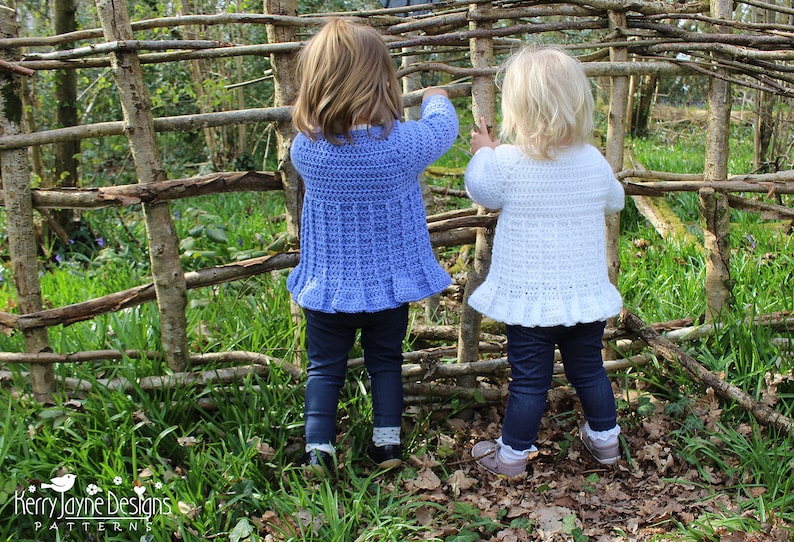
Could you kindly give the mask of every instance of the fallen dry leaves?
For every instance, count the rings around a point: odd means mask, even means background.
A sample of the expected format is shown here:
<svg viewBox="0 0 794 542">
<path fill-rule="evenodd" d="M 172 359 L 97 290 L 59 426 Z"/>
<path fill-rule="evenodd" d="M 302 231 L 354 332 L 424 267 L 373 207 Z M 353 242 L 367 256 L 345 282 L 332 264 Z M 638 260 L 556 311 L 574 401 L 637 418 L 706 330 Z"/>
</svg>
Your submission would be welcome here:
<svg viewBox="0 0 794 542">
<path fill-rule="evenodd" d="M 613 467 L 600 465 L 589 455 L 575 436 L 582 415 L 574 416 L 576 398 L 572 391 L 556 390 L 556 397 L 543 421 L 538 444 L 540 455 L 528 464 L 527 472 L 518 478 L 508 479 L 485 472 L 471 460 L 469 450 L 476 441 L 486 438 L 496 438 L 500 435 L 501 407 L 490 407 L 475 413 L 473 420 L 445 420 L 427 436 L 424 449 L 431 450 L 443 442 L 445 459 L 440 460 L 431 453 L 411 457 L 409 462 L 416 470 L 416 477 L 400 481 L 401 487 L 392 489 L 411 493 L 430 503 L 416 512 L 415 519 L 426 528 L 425 537 L 448 538 L 467 526 L 466 513 L 472 521 L 490 518 L 498 521 L 499 529 L 480 528 L 476 531 L 482 541 L 518 542 L 544 540 L 632 541 L 677 539 L 678 524 L 689 524 L 708 513 L 740 514 L 734 500 L 735 492 L 723 487 L 727 483 L 723 474 L 708 468 L 695 468 L 680 457 L 669 435 L 676 425 L 660 413 L 624 429 L 623 434 L 631 460 L 623 458 Z M 766 525 L 765 533 L 716 533 L 723 540 L 788 540 L 791 532 L 778 525 Z M 712 422 L 717 405 L 705 398 L 701 415 L 707 424 Z M 562 409 L 569 409 L 570 416 L 548 416 Z M 447 514 L 438 514 L 439 504 L 447 509 Z"/>
<path fill-rule="evenodd" d="M 570 388 L 555 388 L 549 395 L 549 407 L 543 420 L 537 445 L 540 451 L 522 476 L 509 479 L 484 472 L 471 458 L 470 449 L 476 441 L 499 437 L 503 410 L 497 405 L 476 410 L 471 419 L 447 418 L 442 413 L 424 430 L 424 442 L 415 442 L 411 448 L 422 451 L 409 457 L 399 476 L 389 472 L 379 477 L 382 492 L 410 495 L 412 500 L 427 503 L 411 508 L 415 524 L 422 527 L 412 540 L 449 540 L 457 542 L 520 542 L 553 541 L 595 542 L 683 540 L 681 527 L 708 516 L 747 517 L 753 513 L 739 510 L 736 499 L 735 481 L 707 465 L 691 465 L 678 453 L 677 444 L 670 436 L 679 424 L 660 409 L 646 418 L 623 413 L 629 423 L 623 423 L 624 457 L 614 466 L 600 465 L 588 454 L 576 435 L 582 419 L 575 394 Z M 325 520 L 300 511 L 295 516 L 267 512 L 255 521 L 268 540 L 284 540 L 284 533 L 297 533 L 306 528 L 316 532 Z M 730 531 L 719 524 L 713 525 L 710 539 L 731 542 L 790 541 L 792 527 L 769 515 L 769 523 L 763 524 L 760 532 Z M 706 427 L 713 426 L 722 405 L 713 395 L 705 394 L 692 409 Z M 405 419 L 422 420 L 422 427 L 428 426 L 424 416 L 410 416 Z M 268 455 L 272 451 L 264 447 L 259 452 Z M 406 433 L 419 433 L 408 426 Z M 765 488 L 757 488 L 757 497 Z"/>
</svg>

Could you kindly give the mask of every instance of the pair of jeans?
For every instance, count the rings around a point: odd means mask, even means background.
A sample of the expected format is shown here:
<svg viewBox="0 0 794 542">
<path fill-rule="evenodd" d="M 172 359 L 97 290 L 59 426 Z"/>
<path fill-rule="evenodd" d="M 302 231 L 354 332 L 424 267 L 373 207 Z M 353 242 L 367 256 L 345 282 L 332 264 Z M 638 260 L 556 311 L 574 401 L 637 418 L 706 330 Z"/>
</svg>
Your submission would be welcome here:
<svg viewBox="0 0 794 542">
<path fill-rule="evenodd" d="M 547 394 L 552 382 L 555 350 L 556 344 L 559 348 L 567 380 L 575 389 L 581 403 L 585 418 L 592 430 L 601 431 L 612 429 L 617 423 L 616 405 L 612 388 L 603 365 L 602 353 L 605 322 L 600 321 L 570 326 L 537 327 L 531 328 L 512 325 L 507 326 L 507 351 L 511 369 L 511 380 L 509 384 L 509 395 L 502 430 L 502 441 L 516 450 L 527 450 L 534 444 L 538 436 L 540 422 L 546 406 Z"/>
<path fill-rule="evenodd" d="M 395 308 L 372 313 L 326 313 L 304 309 L 308 362 L 305 398 L 305 437 L 307 443 L 329 444 L 334 445 L 336 440 L 336 419 L 340 391 L 345 381 L 349 353 L 354 344 L 357 331 L 361 329 L 361 346 L 363 350 L 366 369 L 370 379 L 374 427 L 400 427 L 403 407 L 402 358 L 402 344 L 406 334 L 408 322 L 408 303 Z"/>
</svg>

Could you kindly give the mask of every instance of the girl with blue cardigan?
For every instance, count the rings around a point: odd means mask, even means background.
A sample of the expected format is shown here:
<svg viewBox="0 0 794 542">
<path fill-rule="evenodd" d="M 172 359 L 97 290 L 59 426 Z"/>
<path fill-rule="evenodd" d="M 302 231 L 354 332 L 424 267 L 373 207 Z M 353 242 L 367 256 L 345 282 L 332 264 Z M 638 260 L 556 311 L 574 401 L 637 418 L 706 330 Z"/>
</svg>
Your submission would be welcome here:
<svg viewBox="0 0 794 542">
<path fill-rule="evenodd" d="M 359 330 L 373 403 L 373 436 L 366 454 L 379 466 L 390 469 L 401 465 L 402 450 L 400 434 L 403 399 L 401 370 L 403 342 L 408 326 L 408 304 L 441 292 L 452 280 L 439 265 L 431 247 L 418 175 L 452 146 L 458 134 L 458 118 L 445 90 L 430 88 L 423 93 L 421 120 L 402 122 L 402 95 L 389 52 L 381 36 L 372 28 L 335 18 L 323 27 L 299 54 L 300 90 L 292 115 L 297 134 L 291 149 L 291 158 L 306 187 L 302 215 L 300 264 L 289 274 L 287 286 L 297 304 L 304 309 L 308 362 L 305 398 L 305 450 L 300 465 L 333 467 L 336 437 L 336 418 L 340 390 L 345 380 L 348 356 Z"/>
</svg>

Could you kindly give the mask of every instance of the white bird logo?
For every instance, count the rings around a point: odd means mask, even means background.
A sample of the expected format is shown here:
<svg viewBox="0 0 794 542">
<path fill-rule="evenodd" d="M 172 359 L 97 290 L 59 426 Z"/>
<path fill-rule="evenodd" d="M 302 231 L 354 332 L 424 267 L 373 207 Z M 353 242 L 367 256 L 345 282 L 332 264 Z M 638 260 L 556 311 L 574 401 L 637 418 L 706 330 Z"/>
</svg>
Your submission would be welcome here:
<svg viewBox="0 0 794 542">
<path fill-rule="evenodd" d="M 41 488 L 50 488 L 54 490 L 59 493 L 63 493 L 69 490 L 74 486 L 76 479 L 76 475 L 70 473 L 62 476 L 53 478 L 48 485 L 47 483 L 41 483 Z"/>
</svg>

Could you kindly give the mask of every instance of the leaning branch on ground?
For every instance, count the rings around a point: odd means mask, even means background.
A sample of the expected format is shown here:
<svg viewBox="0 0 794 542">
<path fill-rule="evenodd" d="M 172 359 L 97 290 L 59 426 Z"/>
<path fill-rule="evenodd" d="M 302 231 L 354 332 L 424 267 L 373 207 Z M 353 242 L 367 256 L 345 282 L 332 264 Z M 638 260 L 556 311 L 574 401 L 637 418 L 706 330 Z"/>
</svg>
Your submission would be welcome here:
<svg viewBox="0 0 794 542">
<path fill-rule="evenodd" d="M 621 320 L 626 328 L 641 338 L 658 355 L 681 366 L 694 378 L 701 384 L 712 389 L 721 397 L 735 402 L 747 410 L 762 424 L 772 426 L 785 431 L 794 437 L 794 420 L 783 415 L 768 406 L 764 405 L 736 386 L 725 381 L 709 370 L 704 367 L 696 360 L 687 354 L 671 341 L 662 336 L 638 317 L 629 311 L 625 310 L 621 313 Z"/>
<path fill-rule="evenodd" d="M 648 324 L 648 326 L 674 344 L 702 339 L 710 336 L 724 326 L 718 322 L 706 323 L 694 325 L 691 318 Z M 623 327 L 606 329 L 604 336 L 604 341 L 613 343 L 618 351 L 624 354 L 639 351 L 648 344 L 642 339 L 636 339 L 636 334 Z M 788 311 L 784 311 L 755 316 L 746 318 L 744 322 L 746 326 L 762 326 L 775 331 L 786 332 L 794 328 L 794 314 Z"/>
</svg>

